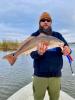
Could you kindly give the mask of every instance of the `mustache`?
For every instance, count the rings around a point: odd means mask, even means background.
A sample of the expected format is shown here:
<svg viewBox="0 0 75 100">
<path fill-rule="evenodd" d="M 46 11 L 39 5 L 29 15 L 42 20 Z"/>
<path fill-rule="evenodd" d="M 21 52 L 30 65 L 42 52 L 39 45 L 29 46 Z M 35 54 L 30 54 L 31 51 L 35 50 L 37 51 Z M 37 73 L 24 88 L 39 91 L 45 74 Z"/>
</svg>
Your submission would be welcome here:
<svg viewBox="0 0 75 100">
<path fill-rule="evenodd" d="M 45 23 L 44 26 L 48 26 L 49 25 Z"/>
</svg>

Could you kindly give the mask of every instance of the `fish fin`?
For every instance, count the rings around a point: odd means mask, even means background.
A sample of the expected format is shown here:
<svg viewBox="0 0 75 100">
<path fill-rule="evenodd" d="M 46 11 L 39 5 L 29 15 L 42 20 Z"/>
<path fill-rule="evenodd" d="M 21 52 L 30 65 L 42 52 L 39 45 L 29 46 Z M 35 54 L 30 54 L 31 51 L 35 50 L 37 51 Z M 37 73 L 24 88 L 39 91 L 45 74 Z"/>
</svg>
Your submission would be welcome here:
<svg viewBox="0 0 75 100">
<path fill-rule="evenodd" d="M 14 54 L 14 53 L 10 54 L 9 54 L 3 57 L 3 59 L 7 59 L 11 66 L 12 65 L 15 63 L 15 62 L 17 58 Z"/>
</svg>

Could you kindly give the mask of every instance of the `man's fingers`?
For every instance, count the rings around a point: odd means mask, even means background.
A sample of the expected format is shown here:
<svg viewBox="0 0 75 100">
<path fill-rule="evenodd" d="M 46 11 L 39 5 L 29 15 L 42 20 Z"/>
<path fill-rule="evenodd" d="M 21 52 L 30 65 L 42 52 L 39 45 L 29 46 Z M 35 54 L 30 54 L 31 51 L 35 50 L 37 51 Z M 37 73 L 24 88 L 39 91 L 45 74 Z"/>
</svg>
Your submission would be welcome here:
<svg viewBox="0 0 75 100">
<path fill-rule="evenodd" d="M 41 53 L 45 53 L 45 52 L 48 48 L 48 44 L 44 42 L 40 42 L 37 46 L 38 51 Z"/>
<path fill-rule="evenodd" d="M 63 54 L 66 55 L 70 54 L 70 48 L 68 46 L 64 46 L 63 50 Z"/>
</svg>

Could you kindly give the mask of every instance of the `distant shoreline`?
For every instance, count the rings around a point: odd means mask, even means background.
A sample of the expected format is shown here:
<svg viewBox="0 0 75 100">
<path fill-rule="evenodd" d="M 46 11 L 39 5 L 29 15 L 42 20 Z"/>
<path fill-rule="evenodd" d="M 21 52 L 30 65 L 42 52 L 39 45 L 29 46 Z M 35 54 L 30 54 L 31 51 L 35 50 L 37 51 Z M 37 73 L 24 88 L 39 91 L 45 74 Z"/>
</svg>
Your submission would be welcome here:
<svg viewBox="0 0 75 100">
<path fill-rule="evenodd" d="M 75 42 L 71 42 L 73 43 L 67 43 L 70 44 L 75 44 Z"/>
<path fill-rule="evenodd" d="M 0 51 L 10 51 L 17 50 L 18 46 L 19 48 L 20 42 L 16 41 L 7 41 L 3 40 L 5 41 L 0 42 Z"/>
<path fill-rule="evenodd" d="M 4 41 L 0 42 L 0 51 L 12 51 L 17 50 L 18 46 L 19 48 L 20 42 L 16 40 L 17 41 L 10 41 L 2 40 Z M 74 44 L 75 44 L 75 42 L 71 42 L 73 43 L 68 43 L 69 45 Z"/>
</svg>

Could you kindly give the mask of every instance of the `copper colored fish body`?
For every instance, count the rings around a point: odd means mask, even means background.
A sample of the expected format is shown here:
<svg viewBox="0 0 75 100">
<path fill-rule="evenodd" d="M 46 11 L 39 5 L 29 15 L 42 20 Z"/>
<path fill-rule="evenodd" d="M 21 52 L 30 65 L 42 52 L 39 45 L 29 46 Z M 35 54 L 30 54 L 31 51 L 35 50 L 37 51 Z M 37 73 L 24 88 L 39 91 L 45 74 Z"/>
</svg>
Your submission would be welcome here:
<svg viewBox="0 0 75 100">
<path fill-rule="evenodd" d="M 64 46 L 64 42 L 56 38 L 56 37 L 45 35 L 42 33 L 38 36 L 31 36 L 22 42 L 18 49 L 17 48 L 16 52 L 9 54 L 3 57 L 3 58 L 8 60 L 11 65 L 13 65 L 15 62 L 18 56 L 23 53 L 26 54 L 30 54 L 32 51 L 37 50 L 37 44 L 40 42 L 44 42 L 50 47 L 48 48 L 60 47 L 61 45 Z"/>
</svg>

